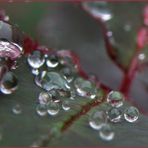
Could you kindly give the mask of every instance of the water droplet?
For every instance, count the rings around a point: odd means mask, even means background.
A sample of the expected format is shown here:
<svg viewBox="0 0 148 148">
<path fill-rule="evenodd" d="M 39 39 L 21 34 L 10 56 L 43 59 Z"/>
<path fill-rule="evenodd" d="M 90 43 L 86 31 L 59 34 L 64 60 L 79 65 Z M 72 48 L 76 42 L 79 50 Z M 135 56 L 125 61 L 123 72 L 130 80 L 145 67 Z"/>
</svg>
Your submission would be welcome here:
<svg viewBox="0 0 148 148">
<path fill-rule="evenodd" d="M 46 61 L 46 65 L 50 68 L 54 68 L 58 66 L 59 64 L 59 59 L 57 55 L 53 54 L 49 56 Z"/>
<path fill-rule="evenodd" d="M 38 79 L 40 79 L 40 83 L 42 86 L 42 88 L 48 91 L 52 90 L 53 89 L 60 89 L 67 90 L 67 83 L 65 79 L 61 77 L 61 75 L 59 73 L 55 72 L 43 72 L 43 74 L 41 74 L 41 78 Z"/>
<path fill-rule="evenodd" d="M 124 112 L 124 116 L 125 120 L 132 123 L 138 120 L 139 116 L 139 111 L 136 107 L 132 106 L 130 107 L 128 107 Z"/>
<path fill-rule="evenodd" d="M 82 78 L 77 78 L 76 80 L 75 78 L 74 85 L 76 89 L 77 94 L 80 96 L 89 98 L 94 99 L 96 96 L 97 91 L 95 86 L 89 81 L 85 80 Z"/>
<path fill-rule="evenodd" d="M 61 101 L 60 97 L 61 99 L 59 92 L 59 90 L 55 89 L 53 89 L 48 92 L 49 96 L 53 99 L 51 100 L 55 102 L 60 102 Z"/>
<path fill-rule="evenodd" d="M 29 64 L 32 68 L 37 69 L 39 68 L 44 64 L 45 60 L 44 54 L 43 54 L 39 51 L 33 51 L 33 53 L 28 56 L 27 60 Z"/>
<path fill-rule="evenodd" d="M 62 68 L 60 72 L 67 81 L 69 83 L 73 81 L 75 73 L 73 69 L 72 71 L 72 68 L 68 67 L 63 67 L 65 68 Z"/>
<path fill-rule="evenodd" d="M 112 122 L 116 123 L 121 121 L 122 115 L 122 113 L 120 109 L 118 108 L 113 108 L 109 109 L 107 113 L 108 117 L 108 119 Z"/>
<path fill-rule="evenodd" d="M 40 104 L 41 104 L 45 105 L 49 103 L 50 100 L 51 102 L 51 98 L 47 92 L 41 92 L 39 95 L 38 99 Z"/>
<path fill-rule="evenodd" d="M 124 30 L 128 32 L 131 31 L 132 26 L 130 26 L 132 25 L 128 23 L 124 25 Z"/>
<path fill-rule="evenodd" d="M 36 111 L 39 116 L 45 116 L 47 113 L 47 106 L 43 104 L 38 104 L 36 107 Z"/>
<path fill-rule="evenodd" d="M 18 81 L 15 75 L 13 75 L 15 74 L 11 72 L 7 72 L 3 77 L 2 81 L 1 82 L 0 89 L 2 93 L 7 94 L 11 94 L 12 93 L 17 89 L 18 85 Z"/>
<path fill-rule="evenodd" d="M 43 71 L 39 73 L 40 74 L 36 76 L 35 79 L 35 84 L 40 87 L 42 87 L 42 83 L 41 85 L 42 80 L 46 74 L 48 72 L 45 71 Z"/>
<path fill-rule="evenodd" d="M 119 107 L 123 105 L 124 98 L 122 94 L 120 92 L 116 91 L 112 91 L 108 94 L 107 98 L 107 102 L 112 106 L 115 107 Z"/>
<path fill-rule="evenodd" d="M 99 132 L 100 138 L 105 141 L 109 141 L 113 140 L 115 134 L 114 133 L 111 128 L 109 124 L 104 124 L 100 131 Z"/>
<path fill-rule="evenodd" d="M 113 32 L 112 31 L 108 31 L 107 34 L 108 37 L 112 37 L 113 36 Z"/>
<path fill-rule="evenodd" d="M 63 100 L 62 105 L 63 110 L 67 111 L 70 110 L 71 107 L 70 102 L 68 99 L 67 100 Z"/>
<path fill-rule="evenodd" d="M 141 53 L 138 55 L 138 59 L 141 61 L 144 61 L 146 57 L 147 56 L 143 53 Z"/>
<path fill-rule="evenodd" d="M 59 103 L 51 101 L 47 106 L 47 111 L 49 115 L 54 116 L 58 114 L 60 109 Z"/>
<path fill-rule="evenodd" d="M 39 70 L 38 69 L 34 69 L 33 67 L 32 72 L 33 75 L 38 75 L 39 74 Z"/>
<path fill-rule="evenodd" d="M 13 106 L 12 111 L 14 114 L 21 114 L 22 113 L 22 109 L 20 105 L 19 104 L 15 104 L 17 105 Z"/>
<path fill-rule="evenodd" d="M 101 111 L 97 111 L 95 112 L 91 115 L 89 120 L 89 124 L 93 129 L 97 130 L 101 129 L 103 125 L 104 125 L 107 119 L 105 112 Z"/>
<path fill-rule="evenodd" d="M 90 13 L 92 15 L 94 16 L 92 17 L 100 18 L 104 21 L 107 21 L 111 19 L 112 17 L 111 11 L 110 11 L 108 7 L 107 2 L 104 2 L 97 1 L 93 2 L 83 2 L 82 4 L 84 9 Z"/>
</svg>

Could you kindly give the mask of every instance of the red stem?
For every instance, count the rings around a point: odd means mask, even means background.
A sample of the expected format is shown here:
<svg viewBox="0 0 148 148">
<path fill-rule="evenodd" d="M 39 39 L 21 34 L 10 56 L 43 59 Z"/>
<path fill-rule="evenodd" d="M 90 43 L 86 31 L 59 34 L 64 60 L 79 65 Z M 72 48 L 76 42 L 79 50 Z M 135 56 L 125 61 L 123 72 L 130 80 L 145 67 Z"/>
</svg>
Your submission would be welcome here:
<svg viewBox="0 0 148 148">
<path fill-rule="evenodd" d="M 136 50 L 135 54 L 134 54 L 130 64 L 129 69 L 127 73 L 124 73 L 124 77 L 121 84 L 120 89 L 120 90 L 126 97 L 128 100 L 128 94 L 132 83 L 136 75 L 138 67 L 138 62 L 137 57 L 138 59 L 139 52 Z"/>
<path fill-rule="evenodd" d="M 108 35 L 109 30 L 108 29 L 105 23 L 102 19 L 98 17 L 94 17 L 93 15 L 89 13 L 87 9 L 83 8 L 82 4 L 80 7 L 80 8 L 86 11 L 88 15 L 95 19 L 97 23 L 101 26 L 101 28 L 103 35 L 105 43 L 106 49 L 107 52 L 111 60 L 124 72 L 128 71 L 127 70 L 118 60 L 117 56 L 117 52 L 115 50 L 116 46 L 115 48 L 110 41 L 110 39 Z"/>
<path fill-rule="evenodd" d="M 92 101 L 92 102 L 82 106 L 80 111 L 76 114 L 75 114 L 69 118 L 69 119 L 65 121 L 62 128 L 61 127 L 61 132 L 62 132 L 66 131 L 70 126 L 71 128 L 71 126 L 75 121 L 81 117 L 82 116 L 87 114 L 85 113 L 88 113 L 92 108 L 97 106 L 104 102 L 105 101 L 105 97 L 104 99 L 103 97 L 101 101 L 99 100 Z"/>
</svg>

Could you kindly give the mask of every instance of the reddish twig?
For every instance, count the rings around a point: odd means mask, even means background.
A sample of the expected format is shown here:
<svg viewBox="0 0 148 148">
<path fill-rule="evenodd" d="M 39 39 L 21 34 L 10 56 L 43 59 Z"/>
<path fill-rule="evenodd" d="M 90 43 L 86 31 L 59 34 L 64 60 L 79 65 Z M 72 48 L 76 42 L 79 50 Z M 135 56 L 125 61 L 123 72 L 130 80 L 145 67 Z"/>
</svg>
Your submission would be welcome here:
<svg viewBox="0 0 148 148">
<path fill-rule="evenodd" d="M 87 104 L 82 106 L 80 111 L 76 114 L 75 114 L 69 118 L 69 119 L 65 121 L 61 129 L 61 133 L 62 132 L 66 131 L 69 127 L 71 127 L 72 124 L 76 121 L 82 116 L 86 115 L 91 109 L 101 104 L 105 101 L 105 97 L 103 97 L 100 102 L 100 100 L 95 100 L 90 103 Z"/>
<path fill-rule="evenodd" d="M 88 15 L 92 17 L 92 18 L 96 20 L 96 21 L 101 27 L 101 28 L 103 35 L 105 43 L 107 54 L 108 54 L 110 58 L 115 64 L 116 65 L 125 73 L 127 70 L 118 60 L 116 49 L 118 47 L 113 46 L 110 40 L 110 36 L 109 38 L 108 33 L 109 31 L 105 23 L 102 19 L 103 18 L 93 16 L 90 12 L 81 5 L 80 8 L 86 11 Z"/>
</svg>

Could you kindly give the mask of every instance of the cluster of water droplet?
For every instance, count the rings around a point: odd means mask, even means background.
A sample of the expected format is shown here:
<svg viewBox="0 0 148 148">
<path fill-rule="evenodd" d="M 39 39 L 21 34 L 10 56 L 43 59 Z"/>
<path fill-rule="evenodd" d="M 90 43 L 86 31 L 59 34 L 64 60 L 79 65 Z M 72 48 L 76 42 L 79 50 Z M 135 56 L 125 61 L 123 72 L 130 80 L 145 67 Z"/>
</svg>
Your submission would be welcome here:
<svg viewBox="0 0 148 148">
<path fill-rule="evenodd" d="M 78 65 L 74 64 L 71 58 L 66 56 L 62 57 L 55 52 L 50 54 L 43 54 L 41 51 L 37 50 L 35 51 L 34 51 L 29 55 L 27 59 L 28 63 L 31 67 L 32 73 L 35 77 L 35 84 L 43 89 L 43 91 L 39 94 L 38 99 L 38 103 L 36 108 L 37 114 L 41 116 L 45 116 L 47 114 L 53 116 L 57 115 L 60 111 L 60 110 L 69 111 L 71 108 L 71 103 L 78 95 L 82 98 L 91 99 L 95 99 L 97 94 L 97 89 L 96 84 L 89 80 L 86 80 L 83 78 L 79 76 L 77 66 Z"/>
<path fill-rule="evenodd" d="M 106 106 L 107 104 L 106 110 L 102 110 L 96 111 L 92 113 L 89 119 L 89 123 L 90 127 L 96 130 L 99 130 L 99 134 L 100 138 L 106 141 L 109 141 L 113 139 L 115 135 L 115 134 L 112 129 L 110 123 L 119 123 L 123 121 L 127 121 L 128 122 L 133 123 L 137 121 L 139 117 L 139 112 L 137 108 L 133 106 L 130 106 L 126 107 L 124 101 L 124 97 L 120 92 L 116 91 L 112 91 L 107 95 Z"/>
</svg>

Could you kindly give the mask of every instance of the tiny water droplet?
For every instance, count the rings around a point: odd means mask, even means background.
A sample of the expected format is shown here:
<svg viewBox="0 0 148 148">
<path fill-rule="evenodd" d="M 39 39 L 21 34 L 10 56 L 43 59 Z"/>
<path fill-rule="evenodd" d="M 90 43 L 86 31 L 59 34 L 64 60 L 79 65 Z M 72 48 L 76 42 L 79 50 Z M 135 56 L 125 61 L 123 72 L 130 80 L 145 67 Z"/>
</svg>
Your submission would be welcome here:
<svg viewBox="0 0 148 148">
<path fill-rule="evenodd" d="M 12 111 L 14 114 L 21 114 L 22 113 L 22 109 L 20 105 L 19 104 L 15 104 L 17 105 L 13 106 Z"/>
<path fill-rule="evenodd" d="M 15 74 L 11 72 L 7 72 L 3 77 L 3 78 L 1 82 L 0 89 L 2 93 L 6 94 L 10 94 L 14 92 L 18 87 L 18 81 L 15 75 L 13 75 Z"/>
<path fill-rule="evenodd" d="M 95 112 L 90 116 L 89 123 L 90 127 L 91 127 L 96 130 L 98 130 L 102 128 L 102 127 L 105 123 L 107 119 L 107 117 L 105 113 L 106 112 L 101 111 L 97 111 Z"/>
<path fill-rule="evenodd" d="M 137 121 L 139 117 L 139 111 L 136 107 L 132 106 L 128 107 L 124 112 L 124 116 L 125 120 L 132 123 Z"/>
<path fill-rule="evenodd" d="M 48 55 L 50 56 L 46 59 L 46 63 L 47 67 L 52 68 L 54 68 L 58 66 L 59 64 L 59 59 L 57 55 L 51 54 L 53 55 Z"/>
<path fill-rule="evenodd" d="M 70 102 L 68 99 L 67 100 L 63 100 L 62 105 L 63 110 L 67 111 L 70 110 L 71 107 Z"/>
<path fill-rule="evenodd" d="M 92 17 L 100 18 L 104 21 L 108 21 L 113 17 L 111 12 L 108 7 L 107 2 L 96 1 L 94 2 L 83 2 L 82 4 L 83 8 L 87 11 L 92 15 L 94 16 Z"/>
<path fill-rule="evenodd" d="M 38 104 L 36 107 L 36 111 L 39 116 L 45 116 L 47 113 L 47 106 L 43 104 Z"/>
<path fill-rule="evenodd" d="M 27 60 L 29 64 L 32 68 L 37 69 L 39 68 L 44 64 L 45 60 L 44 54 L 43 54 L 39 51 L 35 50 L 37 51 L 33 51 L 33 53 L 28 56 Z"/>
<path fill-rule="evenodd" d="M 124 30 L 128 32 L 131 31 L 132 26 L 130 26 L 132 25 L 128 23 L 124 25 Z"/>
<path fill-rule="evenodd" d="M 58 103 L 56 102 L 51 101 L 47 106 L 47 111 L 49 115 L 54 116 L 58 114 L 60 109 L 60 107 Z"/>
<path fill-rule="evenodd" d="M 138 59 L 141 61 L 144 61 L 146 57 L 147 56 L 143 53 L 141 53 L 138 55 Z"/>
<path fill-rule="evenodd" d="M 108 119 L 112 122 L 116 123 L 121 121 L 122 115 L 122 113 L 120 109 L 118 108 L 112 108 L 107 111 Z"/>
<path fill-rule="evenodd" d="M 47 92 L 41 92 L 39 95 L 38 99 L 40 104 L 41 104 L 45 105 L 49 103 L 50 100 L 51 102 L 51 98 Z"/>
<path fill-rule="evenodd" d="M 109 124 L 104 124 L 102 128 L 100 129 L 99 134 L 100 138 L 105 141 L 109 141 L 113 140 L 113 139 L 115 135 L 111 128 Z"/>
<path fill-rule="evenodd" d="M 108 37 L 112 37 L 113 36 L 113 32 L 112 31 L 108 31 L 107 34 Z"/>
<path fill-rule="evenodd" d="M 108 94 L 107 98 L 107 102 L 113 107 L 119 107 L 123 105 L 124 98 L 122 94 L 120 92 L 116 91 L 112 91 Z"/>
</svg>

